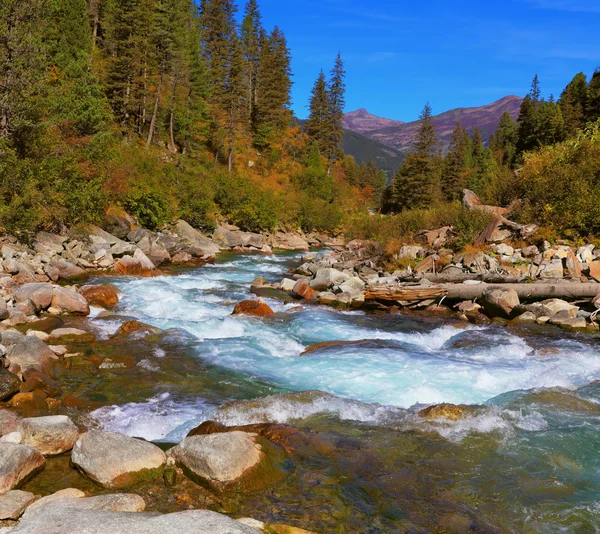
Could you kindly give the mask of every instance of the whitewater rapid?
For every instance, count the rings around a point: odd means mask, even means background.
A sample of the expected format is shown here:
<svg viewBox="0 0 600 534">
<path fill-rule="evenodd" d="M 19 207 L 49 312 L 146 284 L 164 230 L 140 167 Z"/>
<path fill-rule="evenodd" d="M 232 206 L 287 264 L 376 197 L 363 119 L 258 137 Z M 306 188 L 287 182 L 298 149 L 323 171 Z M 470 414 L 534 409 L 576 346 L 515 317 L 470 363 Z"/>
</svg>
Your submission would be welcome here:
<svg viewBox="0 0 600 534">
<path fill-rule="evenodd" d="M 289 268 L 298 264 L 299 255 L 286 254 L 271 256 L 227 256 L 216 263 L 170 276 L 143 279 L 119 278 L 114 280 L 123 294 L 117 312 L 164 329 L 181 328 L 194 336 L 193 349 L 198 358 L 229 370 L 244 374 L 288 392 L 318 390 L 336 397 L 321 400 L 308 412 L 333 411 L 343 418 L 376 421 L 398 410 L 431 403 L 482 404 L 506 392 L 544 387 L 578 388 L 600 378 L 600 360 L 597 356 L 598 342 L 591 338 L 548 336 L 523 337 L 506 328 L 446 325 L 400 315 L 370 315 L 360 312 L 342 312 L 323 307 L 302 307 L 272 299 L 266 300 L 276 313 L 275 317 L 261 319 L 230 315 L 236 303 L 250 297 L 250 282 L 259 275 L 271 281 L 281 280 Z M 171 393 L 160 392 L 146 401 L 102 408 L 93 414 L 107 428 L 150 439 L 175 439 L 200 422 L 215 416 L 216 407 L 202 398 L 174 399 Z M 326 341 L 362 341 L 370 341 L 336 347 L 299 356 L 309 345 Z M 279 405 L 271 417 L 278 422 L 307 415 L 293 407 Z M 105 321 L 95 323 L 106 337 L 119 327 L 119 321 Z M 340 398 L 357 403 L 340 408 Z M 540 427 L 533 419 L 519 424 Z"/>
</svg>

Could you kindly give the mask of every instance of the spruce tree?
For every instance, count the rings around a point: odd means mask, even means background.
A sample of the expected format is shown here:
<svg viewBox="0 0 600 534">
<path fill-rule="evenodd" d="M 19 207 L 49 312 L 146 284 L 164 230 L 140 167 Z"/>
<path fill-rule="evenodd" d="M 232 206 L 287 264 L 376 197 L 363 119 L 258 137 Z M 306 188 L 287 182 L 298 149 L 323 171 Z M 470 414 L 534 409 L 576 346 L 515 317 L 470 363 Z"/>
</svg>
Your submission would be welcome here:
<svg viewBox="0 0 600 534">
<path fill-rule="evenodd" d="M 446 200 L 451 201 L 459 199 L 466 184 L 466 175 L 469 162 L 470 143 L 468 135 L 465 129 L 457 122 L 452 134 L 448 151 L 445 157 L 442 172 L 442 191 Z"/>
<path fill-rule="evenodd" d="M 342 154 L 341 147 L 343 136 L 343 128 L 345 101 L 345 74 L 344 64 L 340 54 L 338 53 L 331 73 L 329 85 L 329 104 L 330 108 L 328 117 L 329 127 L 329 136 L 327 150 L 328 148 L 327 156 L 330 162 L 338 158 Z"/>
<path fill-rule="evenodd" d="M 276 26 L 271 34 L 264 38 L 260 56 L 256 95 L 257 96 L 255 116 L 255 143 L 262 148 L 270 135 L 274 132 L 281 132 L 291 124 L 291 112 L 289 108 L 291 100 L 291 79 L 290 56 L 284 35 Z"/>
<path fill-rule="evenodd" d="M 600 119 L 600 69 L 596 69 L 590 81 L 588 91 L 589 99 L 588 104 L 587 121 L 592 122 Z"/>
<path fill-rule="evenodd" d="M 497 131 L 493 135 L 490 140 L 490 147 L 494 153 L 499 153 L 499 162 L 503 165 L 511 167 L 514 163 L 516 153 L 517 133 L 516 125 L 509 112 L 504 112 L 501 116 Z"/>
<path fill-rule="evenodd" d="M 254 131 L 257 128 L 256 109 L 258 98 L 258 93 L 257 89 L 260 65 L 261 51 L 264 45 L 265 38 L 258 4 L 256 0 L 248 0 L 244 12 L 244 18 L 241 25 L 240 36 L 245 65 L 245 81 L 247 89 L 247 93 L 248 113 L 251 119 L 252 124 Z"/>
<path fill-rule="evenodd" d="M 412 151 L 406 158 L 394 181 L 394 200 L 399 209 L 428 208 L 440 197 L 441 159 L 438 140 L 433 121 L 431 108 L 428 102 L 420 115 L 420 124 Z"/>
<path fill-rule="evenodd" d="M 311 96 L 309 106 L 309 116 L 306 125 L 306 132 L 311 141 L 316 141 L 321 151 L 327 150 L 329 146 L 328 142 L 331 136 L 329 131 L 330 125 L 329 117 L 330 109 L 330 102 L 326 79 L 322 69 L 311 91 Z"/>
<path fill-rule="evenodd" d="M 584 73 L 580 72 L 575 76 L 562 93 L 559 102 L 564 122 L 565 132 L 568 137 L 573 136 L 577 131 L 585 126 L 588 107 L 588 88 L 587 79 Z"/>
<path fill-rule="evenodd" d="M 534 149 L 538 146 L 537 133 L 538 129 L 537 122 L 538 107 L 531 95 L 526 95 L 520 106 L 519 116 L 517 122 L 517 141 L 516 145 L 517 155 L 520 156 L 523 152 Z"/>
</svg>

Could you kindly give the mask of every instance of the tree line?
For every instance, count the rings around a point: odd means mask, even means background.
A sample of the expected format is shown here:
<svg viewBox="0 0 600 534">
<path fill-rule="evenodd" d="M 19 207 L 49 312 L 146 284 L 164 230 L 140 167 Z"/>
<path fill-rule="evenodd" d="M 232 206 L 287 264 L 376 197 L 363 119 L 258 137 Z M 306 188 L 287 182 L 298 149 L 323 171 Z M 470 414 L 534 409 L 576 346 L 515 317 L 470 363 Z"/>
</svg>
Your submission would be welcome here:
<svg viewBox="0 0 600 534">
<path fill-rule="evenodd" d="M 502 204 L 512 200 L 520 188 L 514 171 L 523 165 L 525 155 L 539 148 L 556 144 L 575 137 L 582 129 L 600 119 L 600 70 L 596 70 L 589 81 L 584 73 L 578 73 L 562 92 L 558 101 L 551 95 L 547 100 L 541 96 L 540 82 L 537 74 L 533 79 L 531 89 L 522 101 L 517 122 L 506 112 L 502 115 L 496 132 L 486 141 L 477 127 L 470 136 L 459 122 L 455 125 L 447 152 L 443 152 L 435 130 L 431 106 L 427 103 L 420 116 L 420 125 L 412 149 L 392 182 L 384 192 L 383 199 L 384 209 L 398 211 L 427 208 L 441 202 L 452 202 L 460 198 L 464 188 L 474 190 L 485 202 Z"/>
</svg>

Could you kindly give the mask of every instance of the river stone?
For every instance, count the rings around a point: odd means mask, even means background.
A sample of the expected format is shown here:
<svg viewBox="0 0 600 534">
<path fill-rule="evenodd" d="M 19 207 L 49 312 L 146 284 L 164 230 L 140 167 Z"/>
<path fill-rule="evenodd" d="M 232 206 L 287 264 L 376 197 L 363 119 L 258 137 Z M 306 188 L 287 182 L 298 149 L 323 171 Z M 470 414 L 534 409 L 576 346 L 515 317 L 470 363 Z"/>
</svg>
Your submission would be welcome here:
<svg viewBox="0 0 600 534">
<path fill-rule="evenodd" d="M 67 288 L 56 286 L 53 289 L 52 307 L 64 313 L 87 316 L 90 312 L 89 306 L 86 300 L 83 296 L 76 292 Z"/>
<path fill-rule="evenodd" d="M 524 324 L 533 323 L 537 320 L 536 314 L 530 311 L 525 311 L 525 312 L 521 314 L 515 318 L 510 322 L 513 324 Z"/>
<path fill-rule="evenodd" d="M 219 246 L 209 239 L 203 234 L 194 228 L 185 221 L 179 220 L 175 225 L 174 230 L 182 240 L 190 244 L 191 246 L 201 250 L 204 255 L 210 256 L 219 252 L 220 250 Z"/>
<path fill-rule="evenodd" d="M 6 409 L 0 409 L 0 437 L 17 431 L 22 417 L 16 413 Z"/>
<path fill-rule="evenodd" d="M 161 474 L 162 468 L 166 461 L 166 457 L 163 451 L 151 443 L 119 434 L 110 432 L 90 431 L 82 435 L 74 445 L 71 459 L 74 465 L 81 469 L 87 476 L 100 485 L 107 488 L 125 487 L 131 485 L 144 478 L 155 478 Z"/>
<path fill-rule="evenodd" d="M 53 286 L 48 283 L 29 283 L 23 285 L 18 288 L 14 295 L 16 302 L 24 302 L 28 300 L 32 302 L 37 312 L 47 309 L 51 305 L 53 296 Z"/>
<path fill-rule="evenodd" d="M 279 289 L 286 292 L 291 292 L 294 288 L 297 283 L 297 281 L 287 278 L 283 278 L 279 284 Z"/>
<path fill-rule="evenodd" d="M 572 318 L 576 317 L 579 308 L 561 299 L 548 299 L 541 302 L 541 305 L 545 307 L 549 312 L 550 317 L 560 312 L 565 311 L 567 312 L 569 317 Z"/>
<path fill-rule="evenodd" d="M 91 343 L 95 341 L 95 336 L 93 333 L 83 330 L 75 328 L 59 328 L 52 331 L 47 340 L 52 343 Z"/>
<path fill-rule="evenodd" d="M 12 490 L 0 496 L 0 520 L 15 520 L 19 518 L 30 504 L 35 501 L 35 495 L 29 492 L 18 490 Z"/>
<path fill-rule="evenodd" d="M 19 430 L 22 435 L 22 443 L 36 449 L 44 455 L 48 456 L 61 454 L 72 449 L 79 436 L 80 432 L 77 426 L 73 423 L 69 417 L 61 415 L 22 419 Z"/>
<path fill-rule="evenodd" d="M 481 300 L 483 307 L 487 314 L 493 317 L 509 317 L 516 306 L 519 306 L 520 303 L 518 295 L 513 289 L 497 288 L 492 287 L 484 290 Z"/>
<path fill-rule="evenodd" d="M 318 270 L 314 279 L 310 283 L 311 288 L 318 291 L 324 291 L 335 285 L 343 284 L 351 277 L 335 268 L 325 268 Z"/>
<path fill-rule="evenodd" d="M 40 452 L 33 448 L 25 445 L 9 443 L 4 442 L 0 447 L 0 495 L 14 488 L 25 479 L 43 468 L 45 461 L 44 457 Z"/>
<path fill-rule="evenodd" d="M 263 455 L 256 441 L 257 434 L 254 434 L 238 431 L 217 434 L 189 436 L 171 450 L 171 454 L 179 466 L 186 470 L 193 479 L 219 485 L 235 481 L 250 469 L 260 463 Z"/>
<path fill-rule="evenodd" d="M 9 369 L 14 370 L 17 374 L 24 373 L 29 369 L 33 369 L 45 374 L 49 374 L 51 360 L 55 358 L 55 355 L 43 341 L 34 336 L 23 336 L 19 341 L 8 350 L 7 357 L 10 364 Z"/>
<path fill-rule="evenodd" d="M 89 277 L 88 272 L 81 268 L 77 266 L 71 262 L 63 259 L 64 260 L 52 261 L 51 266 L 57 269 L 59 278 L 67 281 L 71 281 L 75 282 L 87 279 Z M 49 273 L 48 275 L 51 279 L 52 278 Z"/>
<path fill-rule="evenodd" d="M 89 305 L 94 306 L 98 306 L 104 308 L 110 308 L 116 306 L 119 301 L 118 294 L 119 292 L 117 287 L 111 284 L 96 284 L 92 285 L 87 285 L 80 288 L 79 293 L 85 298 Z"/>
<path fill-rule="evenodd" d="M 115 511 L 81 509 L 70 506 L 76 501 L 62 501 L 45 506 L 38 512 L 22 519 L 18 525 L 9 529 L 1 529 L 0 532 L 7 530 L 9 534 L 183 534 L 259 534 L 260 531 L 236 521 L 222 514 L 205 510 L 192 510 L 162 515 L 144 512 L 135 513 Z"/>
<path fill-rule="evenodd" d="M 564 275 L 563 265 L 561 260 L 555 260 L 544 266 L 540 272 L 539 277 L 543 279 L 562 279 Z"/>
<path fill-rule="evenodd" d="M 14 329 L 9 329 L 1 333 L 2 338 L 2 345 L 9 347 L 18 343 L 24 337 L 22 333 Z"/>
<path fill-rule="evenodd" d="M 22 383 L 18 376 L 6 369 L 0 367 L 0 401 L 3 401 L 18 392 L 20 388 Z"/>
<path fill-rule="evenodd" d="M 21 386 L 20 390 L 23 392 L 31 392 L 37 390 L 42 391 L 50 397 L 60 397 L 63 393 L 59 383 L 48 376 L 40 372 L 33 369 L 28 369 L 23 374 L 23 378 L 24 382 Z"/>
<path fill-rule="evenodd" d="M 29 507 L 23 517 L 25 519 L 43 512 L 45 506 L 56 505 L 70 510 L 74 509 L 97 510 L 119 512 L 141 512 L 145 510 L 146 504 L 143 498 L 135 494 L 116 494 L 100 495 L 86 498 L 83 492 L 74 488 L 70 488 L 56 492 L 49 496 L 41 498 Z"/>
<path fill-rule="evenodd" d="M 297 281 L 292 289 L 292 292 L 299 297 L 306 299 L 311 299 L 315 297 L 315 291 L 310 287 L 309 282 L 305 279 L 301 279 Z"/>
<path fill-rule="evenodd" d="M 273 310 L 261 299 L 251 299 L 249 300 L 243 301 L 236 305 L 233 311 L 232 315 L 247 315 L 259 317 L 264 317 L 274 315 Z"/>
</svg>

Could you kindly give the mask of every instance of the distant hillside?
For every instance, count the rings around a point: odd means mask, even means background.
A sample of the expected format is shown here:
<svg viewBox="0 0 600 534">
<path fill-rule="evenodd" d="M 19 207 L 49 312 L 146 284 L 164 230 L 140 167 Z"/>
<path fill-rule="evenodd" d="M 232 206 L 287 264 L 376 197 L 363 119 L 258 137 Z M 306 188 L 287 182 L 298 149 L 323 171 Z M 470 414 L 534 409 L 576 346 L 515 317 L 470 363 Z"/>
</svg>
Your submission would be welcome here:
<svg viewBox="0 0 600 534">
<path fill-rule="evenodd" d="M 379 169 L 386 171 L 389 177 L 394 175 L 401 166 L 405 156 L 395 149 L 384 145 L 377 141 L 364 136 L 356 132 L 345 130 L 343 140 L 343 149 L 346 154 L 354 157 L 357 163 L 367 163 L 372 159 Z"/>
<path fill-rule="evenodd" d="M 385 128 L 401 126 L 404 122 L 379 117 L 371 114 L 365 109 L 363 108 L 356 111 L 345 113 L 343 126 L 347 130 L 363 134 L 368 132 Z"/>
<path fill-rule="evenodd" d="M 448 111 L 434 117 L 434 123 L 444 148 L 448 146 L 452 132 L 457 121 L 460 121 L 470 134 L 479 126 L 485 141 L 496 130 L 501 116 L 504 112 L 509 112 L 515 120 L 518 116 L 519 110 L 522 99 L 517 96 L 507 96 L 486 106 L 470 108 L 460 108 Z M 413 140 L 419 126 L 419 121 L 409 122 L 362 133 L 369 138 L 401 152 L 406 152 L 411 148 Z"/>
</svg>

